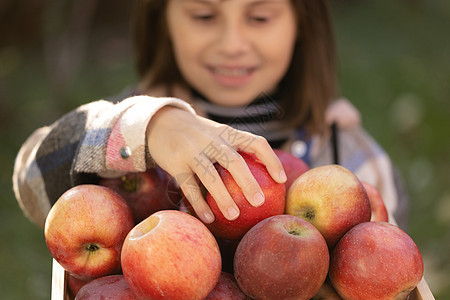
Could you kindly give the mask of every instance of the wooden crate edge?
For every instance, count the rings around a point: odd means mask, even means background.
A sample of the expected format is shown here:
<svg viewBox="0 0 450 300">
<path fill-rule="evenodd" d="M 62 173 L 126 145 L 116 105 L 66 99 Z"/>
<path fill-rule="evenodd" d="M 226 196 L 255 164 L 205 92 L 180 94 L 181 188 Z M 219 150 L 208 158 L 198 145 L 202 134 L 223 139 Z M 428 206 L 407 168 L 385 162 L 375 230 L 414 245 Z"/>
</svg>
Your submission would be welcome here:
<svg viewBox="0 0 450 300">
<path fill-rule="evenodd" d="M 432 293 L 425 279 L 426 278 L 422 278 L 418 285 L 413 291 L 410 295 L 409 299 L 416 300 L 435 300 L 435 298 Z"/>
<path fill-rule="evenodd" d="M 67 272 L 65 272 L 64 268 L 54 259 L 52 259 L 52 278 L 51 283 L 52 281 L 51 294 L 51 300 L 64 300 L 68 299 L 67 294 Z"/>
</svg>

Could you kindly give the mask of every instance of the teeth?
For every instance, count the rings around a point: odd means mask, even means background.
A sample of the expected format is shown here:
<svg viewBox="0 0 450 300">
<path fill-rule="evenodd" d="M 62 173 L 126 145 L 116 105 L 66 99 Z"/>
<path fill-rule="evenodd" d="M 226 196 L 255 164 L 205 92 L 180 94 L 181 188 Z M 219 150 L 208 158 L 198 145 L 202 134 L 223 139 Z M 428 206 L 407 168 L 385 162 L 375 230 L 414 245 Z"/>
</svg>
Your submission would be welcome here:
<svg viewBox="0 0 450 300">
<path fill-rule="evenodd" d="M 227 76 L 244 76 L 248 74 L 249 72 L 249 70 L 244 68 L 240 69 L 229 69 L 219 68 L 215 68 L 214 71 L 217 74 Z"/>
</svg>

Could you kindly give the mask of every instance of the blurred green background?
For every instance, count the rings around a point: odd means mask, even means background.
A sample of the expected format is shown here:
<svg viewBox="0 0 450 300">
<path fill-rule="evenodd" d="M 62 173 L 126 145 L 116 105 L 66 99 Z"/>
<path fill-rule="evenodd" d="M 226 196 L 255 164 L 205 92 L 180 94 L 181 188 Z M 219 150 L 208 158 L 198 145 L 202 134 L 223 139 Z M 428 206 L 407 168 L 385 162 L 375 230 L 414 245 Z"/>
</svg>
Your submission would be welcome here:
<svg viewBox="0 0 450 300">
<path fill-rule="evenodd" d="M 424 257 L 426 279 L 437 299 L 450 299 L 450 183 L 450 38 L 450 2 L 446 0 L 376 1 L 335 0 L 332 5 L 338 48 L 341 92 L 361 110 L 364 126 L 390 154 L 404 176 L 411 200 L 410 218 L 408 232 L 418 245 Z M 25 218 L 15 200 L 11 184 L 11 178 L 15 156 L 21 144 L 34 129 L 52 122 L 64 113 L 84 103 L 119 93 L 136 80 L 129 31 L 129 17 L 131 2 L 115 0 L 94 0 L 26 1 L 0 0 L 0 165 L 0 294 L 2 299 L 49 299 L 51 284 L 51 258 L 45 245 L 42 231 Z"/>
</svg>

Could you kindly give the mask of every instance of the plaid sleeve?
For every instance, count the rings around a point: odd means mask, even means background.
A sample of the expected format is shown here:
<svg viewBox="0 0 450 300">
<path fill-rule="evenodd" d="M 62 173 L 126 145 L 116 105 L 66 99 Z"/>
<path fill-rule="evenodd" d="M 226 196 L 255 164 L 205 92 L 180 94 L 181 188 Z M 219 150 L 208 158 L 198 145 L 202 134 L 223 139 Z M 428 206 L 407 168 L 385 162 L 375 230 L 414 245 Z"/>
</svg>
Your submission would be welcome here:
<svg viewBox="0 0 450 300">
<path fill-rule="evenodd" d="M 38 129 L 25 141 L 16 157 L 12 180 L 14 193 L 20 207 L 26 216 L 35 223 L 42 227 L 44 225 L 46 213 L 50 210 L 50 204 L 46 196 L 43 197 L 38 195 L 45 195 L 45 192 L 39 191 L 39 187 L 43 187 L 42 178 L 39 171 L 36 167 L 36 163 L 32 160 L 36 152 L 43 140 L 50 130 L 50 127 L 43 127 Z"/>
<path fill-rule="evenodd" d="M 107 109 L 112 104 L 105 101 L 98 101 L 83 106 L 65 115 L 51 125 L 36 130 L 26 141 L 22 146 L 16 157 L 13 176 L 13 186 L 16 198 L 25 215 L 32 221 L 42 227 L 45 221 L 46 216 L 52 205 L 62 193 L 71 186 L 71 167 L 79 144 L 91 115 L 99 111 Z"/>
<path fill-rule="evenodd" d="M 91 125 L 81 143 L 75 166 L 75 171 L 79 173 L 96 173 L 105 176 L 114 176 L 129 172 L 140 172 L 145 171 L 149 163 L 149 159 L 146 148 L 146 129 L 149 122 L 154 113 L 164 106 L 169 105 L 185 109 L 194 113 L 194 110 L 184 101 L 174 98 L 153 98 L 146 96 L 134 96 L 123 101 L 122 103 L 133 102 L 127 108 L 113 118 L 106 116 L 99 116 Z"/>
<path fill-rule="evenodd" d="M 42 226 L 48 211 L 61 194 L 74 185 L 95 181 L 99 174 L 115 174 L 144 169 L 149 158 L 145 146 L 145 130 L 152 115 L 160 108 L 166 105 L 173 105 L 193 112 L 192 108 L 182 100 L 171 98 L 154 98 L 146 96 L 134 96 L 115 104 L 101 100 L 84 105 L 67 114 L 50 126 L 36 131 L 21 148 L 16 159 L 13 177 L 14 190 L 18 201 L 25 214 L 35 223 Z M 128 147 L 131 151 L 131 155 L 127 157 L 120 156 L 120 150 L 124 147 Z"/>
</svg>

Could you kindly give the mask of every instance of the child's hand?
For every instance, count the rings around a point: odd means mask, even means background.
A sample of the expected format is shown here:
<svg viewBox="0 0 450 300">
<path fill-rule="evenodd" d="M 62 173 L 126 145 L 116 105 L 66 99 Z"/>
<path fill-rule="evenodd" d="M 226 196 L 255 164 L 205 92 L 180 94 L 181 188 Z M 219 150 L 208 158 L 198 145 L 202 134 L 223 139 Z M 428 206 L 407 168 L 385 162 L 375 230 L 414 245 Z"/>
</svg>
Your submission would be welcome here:
<svg viewBox="0 0 450 300">
<path fill-rule="evenodd" d="M 214 215 L 204 199 L 194 174 L 198 177 L 217 202 L 219 208 L 225 217 L 230 220 L 236 219 L 239 215 L 239 209 L 228 192 L 213 164 L 218 162 L 230 172 L 251 205 L 258 206 L 264 202 L 264 196 L 256 180 L 251 173 L 242 157 L 238 154 L 237 149 L 250 153 L 254 153 L 265 166 L 274 180 L 281 183 L 286 181 L 286 176 L 278 158 L 268 143 L 264 138 L 220 124 L 177 108 L 165 107 L 160 110 L 152 117 L 147 130 L 147 138 L 148 148 L 152 157 L 158 165 L 164 169 L 176 179 L 181 189 L 197 214 L 204 222 L 209 223 L 214 222 Z"/>
</svg>

